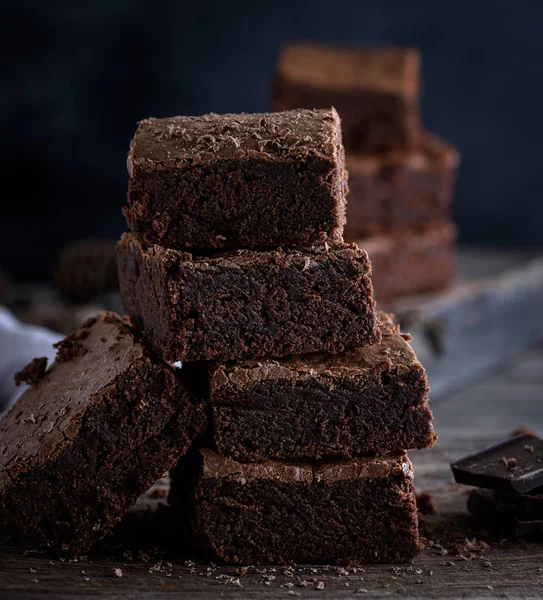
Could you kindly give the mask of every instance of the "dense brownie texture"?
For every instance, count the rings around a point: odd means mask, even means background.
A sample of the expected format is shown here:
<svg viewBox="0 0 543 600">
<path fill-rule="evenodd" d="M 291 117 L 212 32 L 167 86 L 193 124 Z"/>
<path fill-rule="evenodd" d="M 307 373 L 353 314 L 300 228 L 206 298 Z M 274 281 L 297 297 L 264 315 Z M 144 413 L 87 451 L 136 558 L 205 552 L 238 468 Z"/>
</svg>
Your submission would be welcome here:
<svg viewBox="0 0 543 600">
<path fill-rule="evenodd" d="M 339 352 L 350 346 L 372 344 L 379 340 L 370 276 L 371 268 L 366 254 L 353 245 L 325 243 L 305 250 L 239 251 L 203 257 L 155 246 L 144 248 L 132 234 L 124 234 L 118 245 L 119 280 L 124 307 L 137 326 L 141 328 L 147 339 L 168 361 L 231 360 L 263 356 L 280 356 L 318 351 Z"/>
<path fill-rule="evenodd" d="M 304 44 L 296 44 L 285 47 L 279 59 L 274 84 L 273 110 L 300 108 L 323 108 L 334 106 L 338 111 L 342 121 L 343 137 L 346 149 L 368 152 L 380 152 L 395 148 L 407 149 L 416 145 L 419 138 L 419 112 L 418 108 L 420 57 L 416 50 L 403 48 L 361 49 L 317 46 Z"/>
<path fill-rule="evenodd" d="M 357 244 L 368 252 L 372 265 L 372 280 L 377 300 L 382 304 L 403 296 L 427 293 L 441 290 L 450 286 L 454 276 L 454 244 L 456 237 L 456 230 L 451 224 L 430 229 L 424 232 L 404 232 L 396 234 L 374 236 L 359 240 Z"/>
<path fill-rule="evenodd" d="M 425 134 L 419 148 L 410 152 L 394 151 L 380 155 L 347 154 L 347 165 L 349 173 L 349 190 L 345 238 L 356 240 L 363 236 L 406 230 L 421 230 L 446 223 L 450 218 L 450 206 L 456 170 L 459 160 L 457 152 L 450 146 L 433 136 Z"/>
<path fill-rule="evenodd" d="M 146 244 L 158 244 L 171 248 L 259 248 L 283 245 L 305 246 L 324 238 L 341 239 L 345 220 L 346 177 L 340 121 L 336 111 L 326 106 L 327 110 L 296 110 L 279 114 L 211 114 L 200 117 L 176 117 L 165 119 L 148 119 L 140 123 L 130 148 L 128 159 L 129 181 L 128 204 L 124 212 L 131 230 Z"/>
<path fill-rule="evenodd" d="M 360 454 L 400 452 L 410 448 L 425 448 L 434 444 L 436 438 L 432 425 L 432 414 L 428 406 L 428 391 L 427 378 L 423 367 L 408 344 L 409 336 L 400 334 L 389 315 L 380 314 L 381 343 L 366 347 L 350 349 L 337 355 L 319 353 L 282 359 L 249 360 L 241 363 L 212 364 L 208 368 L 209 395 L 212 407 L 214 444 L 218 453 L 243 461 L 333 457 L 350 457 Z"/>
<path fill-rule="evenodd" d="M 370 563 L 403 562 L 413 557 L 419 550 L 416 503 L 412 483 L 413 473 L 411 464 L 405 454 L 393 455 L 386 458 L 362 457 L 343 462 L 300 463 L 269 461 L 262 463 L 239 463 L 204 449 L 192 469 L 182 465 L 173 470 L 171 502 L 190 515 L 189 530 L 197 547 L 212 559 L 234 564 L 335 563 L 365 562 Z M 192 492 L 187 499 L 188 488 Z"/>
<path fill-rule="evenodd" d="M 174 465 L 205 426 L 206 418 L 203 406 L 194 400 L 181 383 L 175 371 L 150 353 L 128 324 L 112 313 L 101 313 L 58 344 L 57 358 L 49 370 L 44 372 L 39 363 L 21 373 L 19 379 L 33 383 L 0 422 L 0 506 L 13 515 L 28 533 L 37 536 L 54 548 L 75 555 L 86 553 L 96 541 L 105 536 L 142 493 L 169 468 Z"/>
</svg>

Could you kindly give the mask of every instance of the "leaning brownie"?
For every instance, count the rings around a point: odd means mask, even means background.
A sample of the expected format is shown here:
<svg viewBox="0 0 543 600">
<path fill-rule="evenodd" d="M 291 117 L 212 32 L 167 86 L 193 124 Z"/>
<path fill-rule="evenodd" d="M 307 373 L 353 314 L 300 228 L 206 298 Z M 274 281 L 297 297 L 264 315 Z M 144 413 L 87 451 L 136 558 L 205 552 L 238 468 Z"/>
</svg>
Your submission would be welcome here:
<svg viewBox="0 0 543 600">
<path fill-rule="evenodd" d="M 322 238 L 341 239 L 345 217 L 346 178 L 340 121 L 336 111 L 326 106 L 327 110 L 297 110 L 280 114 L 211 114 L 200 117 L 176 117 L 164 119 L 148 119 L 140 123 L 131 145 L 128 158 L 129 180 L 128 204 L 124 213 L 131 229 L 144 244 L 158 244 L 171 248 L 254 248 L 284 245 L 308 245 Z"/>
<path fill-rule="evenodd" d="M 267 459 L 295 459 L 331 457 L 347 457 L 367 453 L 387 454 L 413 448 L 425 448 L 434 444 L 436 438 L 432 425 L 432 414 L 428 406 L 428 391 L 427 378 L 423 367 L 408 344 L 409 337 L 401 334 L 388 315 L 379 314 L 382 342 L 371 346 L 351 348 L 337 355 L 319 353 L 282 359 L 256 359 L 238 363 L 213 364 L 208 367 L 207 375 L 213 419 L 213 439 L 217 453 L 244 461 L 257 461 Z"/>
<path fill-rule="evenodd" d="M 451 285 L 454 277 L 454 248 L 456 237 L 456 229 L 452 224 L 433 227 L 423 232 L 404 232 L 372 236 L 359 240 L 358 245 L 368 251 L 372 264 L 372 280 L 376 297 L 380 303 L 385 303 L 404 296 L 420 294 L 443 290 Z"/>
<path fill-rule="evenodd" d="M 167 361 L 232 360 L 263 356 L 281 356 L 319 351 L 339 352 L 350 346 L 372 344 L 379 340 L 370 276 L 371 268 L 366 254 L 354 245 L 325 243 L 305 250 L 248 251 L 242 250 L 208 256 L 198 256 L 157 246 L 143 247 L 132 234 L 124 234 L 118 245 L 118 258 L 121 295 L 125 309 L 153 346 Z"/>
<path fill-rule="evenodd" d="M 173 466 L 205 426 L 206 419 L 204 409 L 185 389 L 174 370 L 150 353 L 143 342 L 130 326 L 113 313 L 100 313 L 58 344 L 57 359 L 47 371 L 44 359 L 38 359 L 18 377 L 32 384 L 0 422 L 0 505 L 13 515 L 23 528 L 56 549 L 75 555 L 86 553 L 94 543 L 106 535 L 142 494 L 169 468 Z"/>
<path fill-rule="evenodd" d="M 412 466 L 404 453 L 383 458 L 361 457 L 347 461 L 307 463 L 268 461 L 261 463 L 239 463 L 205 449 L 191 467 L 181 465 L 172 471 L 171 503 L 189 516 L 189 528 L 195 545 L 212 559 L 234 564 L 299 563 L 364 563 L 403 562 L 413 557 L 419 550 L 416 503 L 414 495 Z"/>
<path fill-rule="evenodd" d="M 411 229 L 419 231 L 450 221 L 450 206 L 456 170 L 459 159 L 458 153 L 448 144 L 429 134 L 424 134 L 420 147 L 409 152 L 395 151 L 380 155 L 368 155 L 349 153 L 346 158 L 349 175 L 349 191 L 345 237 L 350 240 L 357 240 L 361 237 Z"/>
<path fill-rule="evenodd" d="M 419 138 L 419 113 L 418 106 L 420 57 L 416 50 L 405 48 L 384 48 L 364 49 L 318 46 L 306 44 L 295 44 L 285 47 L 279 59 L 275 77 L 273 107 L 275 111 L 296 108 L 321 108 L 335 106 L 342 120 L 343 137 L 346 149 L 367 152 L 380 152 L 395 148 L 406 149 L 417 145 Z"/>
</svg>

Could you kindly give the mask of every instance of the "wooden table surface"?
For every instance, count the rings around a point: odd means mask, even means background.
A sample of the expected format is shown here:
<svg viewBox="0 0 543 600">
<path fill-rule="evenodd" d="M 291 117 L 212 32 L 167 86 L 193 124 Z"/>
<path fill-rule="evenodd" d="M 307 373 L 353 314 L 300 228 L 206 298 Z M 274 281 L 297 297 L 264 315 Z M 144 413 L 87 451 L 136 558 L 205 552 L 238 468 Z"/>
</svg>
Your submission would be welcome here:
<svg viewBox="0 0 543 600">
<path fill-rule="evenodd" d="M 376 565 L 350 569 L 332 567 L 250 568 L 240 573 L 236 568 L 189 562 L 176 545 L 170 530 L 141 517 L 125 525 L 105 547 L 76 562 L 63 562 L 24 538 L 12 527 L 5 525 L 0 529 L 0 599 L 87 598 L 236 598 L 347 598 L 351 597 L 396 598 L 400 595 L 407 598 L 543 598 L 543 543 L 500 539 L 480 530 L 478 523 L 469 516 L 465 508 L 467 489 L 453 483 L 449 466 L 450 461 L 509 434 L 520 425 L 543 432 L 543 345 L 523 352 L 499 372 L 441 400 L 434 406 L 439 442 L 433 449 L 410 454 L 415 465 L 417 488 L 433 494 L 438 514 L 423 518 L 422 531 L 430 537 L 424 551 L 410 564 L 398 566 Z"/>
</svg>

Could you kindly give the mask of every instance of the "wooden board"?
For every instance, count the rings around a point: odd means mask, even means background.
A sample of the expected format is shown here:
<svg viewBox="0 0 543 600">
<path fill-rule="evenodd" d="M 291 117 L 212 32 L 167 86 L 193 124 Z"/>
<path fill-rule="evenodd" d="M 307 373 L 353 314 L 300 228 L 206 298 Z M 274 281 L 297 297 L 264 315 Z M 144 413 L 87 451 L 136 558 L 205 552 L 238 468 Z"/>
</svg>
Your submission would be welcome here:
<svg viewBox="0 0 543 600">
<path fill-rule="evenodd" d="M 448 462 L 509 434 L 514 427 L 528 426 L 543 433 L 543 345 L 524 352 L 500 371 L 435 405 L 436 427 L 441 439 L 433 449 L 410 454 L 415 466 L 417 488 L 433 493 L 439 514 L 425 518 L 423 530 L 431 535 L 432 543 L 410 564 L 399 566 L 375 565 L 343 570 L 336 567 L 252 568 L 241 574 L 234 568 L 201 563 L 192 564 L 180 553 L 173 530 L 160 526 L 149 516 L 126 523 L 106 548 L 76 562 L 63 562 L 46 554 L 7 525 L 0 528 L 0 596 L 1 600 L 91 598 L 127 599 L 132 598 L 252 598 L 257 599 L 292 598 L 539 598 L 543 597 L 543 542 L 504 540 L 480 530 L 478 523 L 469 516 L 465 508 L 467 489 L 453 483 Z M 122 577 L 116 576 L 115 569 L 122 570 Z"/>
<path fill-rule="evenodd" d="M 530 258 L 528 253 L 477 251 L 473 249 L 459 253 L 459 282 L 449 291 L 437 295 L 401 300 L 391 307 L 403 329 L 413 334 L 413 347 L 428 373 L 434 399 L 456 388 L 502 363 L 508 358 L 535 341 L 543 338 L 543 257 Z"/>
</svg>

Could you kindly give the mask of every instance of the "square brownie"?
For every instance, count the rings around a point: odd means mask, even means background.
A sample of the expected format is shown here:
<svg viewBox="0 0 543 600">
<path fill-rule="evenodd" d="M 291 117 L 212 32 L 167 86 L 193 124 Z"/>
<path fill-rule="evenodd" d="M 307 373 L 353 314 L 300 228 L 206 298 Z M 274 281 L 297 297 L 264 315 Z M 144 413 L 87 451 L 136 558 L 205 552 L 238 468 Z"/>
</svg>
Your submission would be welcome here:
<svg viewBox="0 0 543 600">
<path fill-rule="evenodd" d="M 331 47 L 306 44 L 293 44 L 284 48 L 278 61 L 273 90 L 273 110 L 300 108 L 323 108 L 334 106 L 341 116 L 344 143 L 347 150 L 370 152 L 382 152 L 393 148 L 407 149 L 417 145 L 419 138 L 419 112 L 418 108 L 420 57 L 415 49 L 386 47 L 370 49 Z"/>
<path fill-rule="evenodd" d="M 117 247 L 121 296 L 125 309 L 153 346 L 167 361 L 234 360 L 264 356 L 281 356 L 319 351 L 340 352 L 351 346 L 372 344 L 380 340 L 370 278 L 371 268 L 367 255 L 354 245 L 326 243 L 302 250 L 249 251 L 241 250 L 205 256 L 198 256 L 157 246 L 143 247 L 133 234 L 124 234 Z"/>
<path fill-rule="evenodd" d="M 436 439 L 432 424 L 432 414 L 428 406 L 428 384 L 425 371 L 409 345 L 409 336 L 401 334 L 389 315 L 381 313 L 379 317 L 382 341 L 371 346 L 351 348 L 338 355 L 318 353 L 281 359 L 255 359 L 242 362 L 205 365 L 212 413 L 212 438 L 217 453 L 243 461 L 258 461 L 268 459 L 318 459 L 326 457 L 348 458 L 360 454 L 387 454 L 414 448 L 425 448 L 433 445 Z"/>
<path fill-rule="evenodd" d="M 56 361 L 46 370 L 46 359 L 36 359 L 17 377 L 32 384 L 0 421 L 0 506 L 13 516 L 28 534 L 36 536 L 55 549 L 73 555 L 85 554 L 96 542 L 105 536 L 143 493 L 186 452 L 194 439 L 203 431 L 207 421 L 204 404 L 194 399 L 181 382 L 177 372 L 151 353 L 139 336 L 128 324 L 112 313 L 100 313 L 59 343 Z"/>
<path fill-rule="evenodd" d="M 409 459 L 404 453 L 385 457 L 360 457 L 346 461 L 306 463 L 271 461 L 260 463 L 240 463 L 204 449 L 194 462 L 185 463 L 172 470 L 171 503 L 189 518 L 188 530 L 195 546 L 211 559 L 233 564 L 325 563 L 331 564 L 404 562 L 412 558 L 420 549 L 416 503 L 412 482 L 413 472 Z"/>
<path fill-rule="evenodd" d="M 381 303 L 386 303 L 401 297 L 439 291 L 448 288 L 452 283 L 454 276 L 454 251 L 456 236 L 456 229 L 452 224 L 440 225 L 421 232 L 412 231 L 378 235 L 358 240 L 358 245 L 368 252 L 372 265 L 372 280 L 377 300 Z"/>
<path fill-rule="evenodd" d="M 346 175 L 339 117 L 335 109 L 325 110 L 297 110 L 276 114 L 212 114 L 196 117 L 151 118 L 141 122 L 132 141 L 128 157 L 129 182 L 128 205 L 124 212 L 131 230 L 147 245 L 156 244 L 175 249 L 260 248 L 279 246 L 306 246 L 324 238 L 341 239 L 345 220 Z"/>
<path fill-rule="evenodd" d="M 368 155 L 348 153 L 346 161 L 349 173 L 349 190 L 345 238 L 357 241 L 360 237 L 411 229 L 419 231 L 450 221 L 450 207 L 456 171 L 459 161 L 458 153 L 450 146 L 435 136 L 424 134 L 420 147 L 411 151 L 393 151 L 379 155 Z"/>
</svg>

